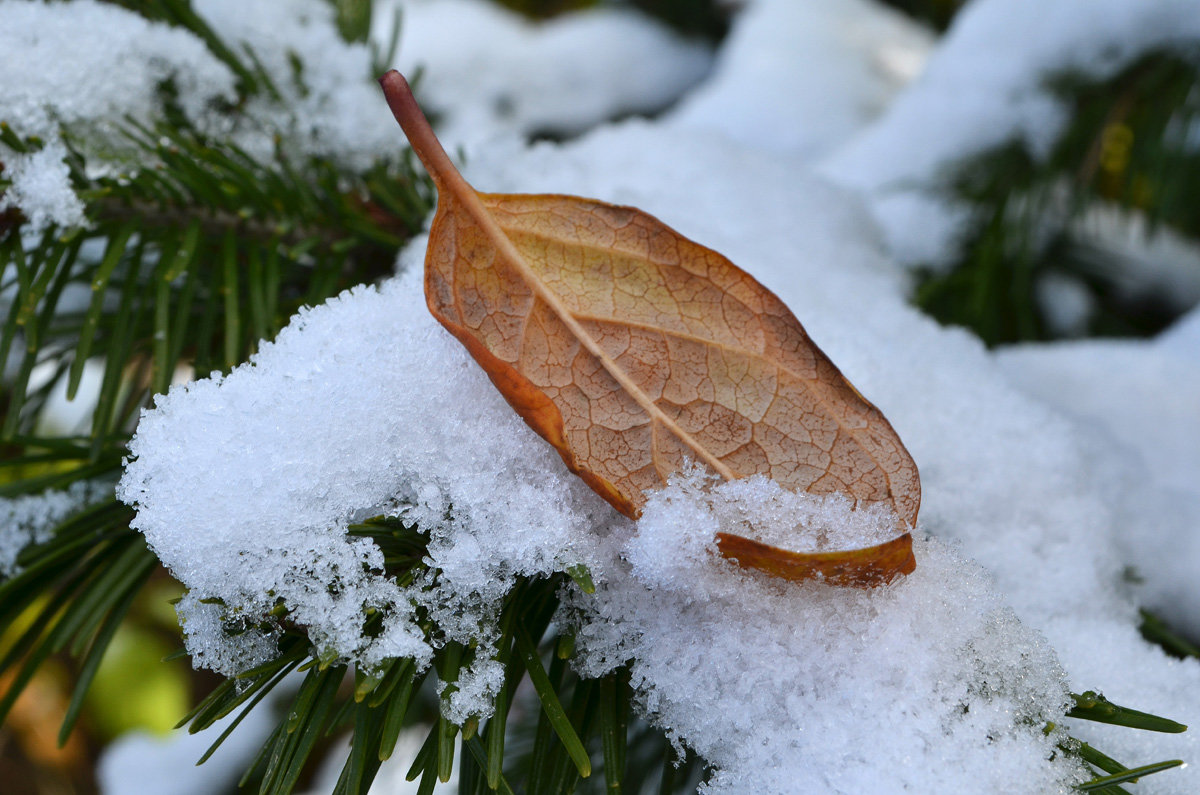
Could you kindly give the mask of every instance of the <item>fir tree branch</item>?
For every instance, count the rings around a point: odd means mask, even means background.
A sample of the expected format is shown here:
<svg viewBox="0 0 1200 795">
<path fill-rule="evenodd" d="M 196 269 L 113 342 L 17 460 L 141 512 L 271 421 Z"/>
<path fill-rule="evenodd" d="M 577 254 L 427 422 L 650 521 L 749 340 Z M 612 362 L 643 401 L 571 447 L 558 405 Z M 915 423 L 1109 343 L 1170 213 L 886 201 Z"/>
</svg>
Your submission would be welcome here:
<svg viewBox="0 0 1200 795">
<path fill-rule="evenodd" d="M 1200 199 L 1200 151 L 1186 145 L 1180 134 L 1200 118 L 1195 92 L 1200 85 L 1200 54 L 1154 50 L 1110 79 L 1098 80 L 1078 75 L 1059 75 L 1051 84 L 1069 106 L 1071 121 L 1046 159 L 1035 158 L 1017 142 L 956 166 L 946 188 L 974 209 L 974 218 L 961 255 L 951 268 L 920 268 L 914 303 L 941 321 L 970 328 L 988 344 L 1053 338 L 1058 332 L 1048 323 L 1036 292 L 1042 279 L 1051 274 L 1074 280 L 1091 295 L 1095 307 L 1085 329 L 1088 336 L 1147 335 L 1159 332 L 1175 318 L 1179 310 L 1159 301 L 1123 297 L 1111 275 L 1114 254 L 1077 238 L 1069 224 L 1086 210 L 1101 203 L 1142 214 L 1153 225 L 1165 225 L 1194 240 L 1200 236 L 1200 217 L 1193 211 Z"/>
</svg>

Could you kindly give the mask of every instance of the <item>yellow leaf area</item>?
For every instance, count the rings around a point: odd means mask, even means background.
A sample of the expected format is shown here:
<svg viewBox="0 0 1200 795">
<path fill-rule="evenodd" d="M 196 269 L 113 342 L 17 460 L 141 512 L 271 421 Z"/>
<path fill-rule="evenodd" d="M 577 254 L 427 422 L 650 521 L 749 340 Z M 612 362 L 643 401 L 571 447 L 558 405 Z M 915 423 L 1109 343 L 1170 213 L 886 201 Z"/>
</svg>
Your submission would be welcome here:
<svg viewBox="0 0 1200 795">
<path fill-rule="evenodd" d="M 839 584 L 874 585 L 914 569 L 908 528 L 915 523 L 921 493 L 916 466 L 885 417 L 853 388 L 776 296 L 720 254 L 690 240 L 640 210 L 572 196 L 480 194 L 470 188 L 444 154 L 399 75 L 393 71 L 382 80 L 392 109 L 433 177 L 440 194 L 425 264 L 426 297 L 433 315 L 460 340 L 524 420 L 557 449 L 567 466 L 627 517 L 638 517 L 648 492 L 694 460 L 728 481 L 759 473 L 796 492 L 846 495 L 864 503 L 888 502 L 898 515 L 898 539 L 869 549 L 801 554 L 725 533 L 717 538 L 721 552 L 747 566 L 790 579 L 818 577 Z"/>
</svg>

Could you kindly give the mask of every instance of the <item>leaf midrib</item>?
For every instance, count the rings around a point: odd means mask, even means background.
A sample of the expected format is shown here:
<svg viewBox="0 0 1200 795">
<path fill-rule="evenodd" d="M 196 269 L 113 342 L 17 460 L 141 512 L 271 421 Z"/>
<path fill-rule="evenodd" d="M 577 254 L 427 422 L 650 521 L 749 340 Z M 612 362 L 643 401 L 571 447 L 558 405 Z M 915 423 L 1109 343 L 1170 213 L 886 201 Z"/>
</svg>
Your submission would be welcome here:
<svg viewBox="0 0 1200 795">
<path fill-rule="evenodd" d="M 870 425 L 868 424 L 861 428 L 852 428 L 842 421 L 832 407 L 823 390 L 811 388 L 811 384 L 821 384 L 820 380 L 804 376 L 783 363 L 772 359 L 760 352 L 714 340 L 704 339 L 688 332 L 676 331 L 636 321 L 630 321 L 613 317 L 603 317 L 581 312 L 573 312 L 564 305 L 561 310 L 580 320 L 634 327 L 696 342 L 700 344 L 716 346 L 749 357 L 768 362 L 780 370 L 790 375 L 798 381 L 810 386 L 808 392 L 824 411 L 823 415 L 832 421 L 839 429 L 857 440 L 863 434 L 869 433 Z M 565 245 L 601 253 L 609 253 L 602 247 L 595 244 L 568 239 L 537 230 L 524 228 L 517 230 L 521 235 L 535 240 Z M 678 263 L 663 262 L 659 263 L 644 257 L 639 253 L 626 248 L 618 248 L 614 250 L 623 258 L 635 262 L 646 260 L 655 264 L 677 267 L 683 267 Z M 481 200 L 484 209 L 495 222 L 497 230 L 504 236 L 523 263 L 526 261 L 524 256 L 512 241 L 504 227 L 490 212 Z M 892 488 L 891 475 L 874 456 L 869 456 L 879 469 L 887 482 L 890 495 L 895 498 Z M 529 271 L 545 288 L 547 292 L 556 295 L 537 275 L 536 270 L 529 266 Z M 820 356 L 824 355 L 809 337 L 807 342 Z M 689 446 L 698 451 L 704 448 L 693 439 Z M 745 308 L 747 312 L 754 314 L 752 309 L 739 300 L 739 304 Z M 859 398 L 865 405 L 875 407 L 859 394 Z M 559 198 L 570 199 L 578 197 L 563 196 Z M 866 451 L 861 442 L 858 446 Z M 488 194 L 493 197 L 499 194 Z M 717 254 L 723 259 L 723 255 Z M 686 433 L 679 429 L 680 433 Z"/>
<path fill-rule="evenodd" d="M 529 264 L 471 186 L 460 177 L 458 182 L 445 185 L 498 249 L 499 254 L 531 288 L 536 296 L 545 303 L 568 330 L 634 400 L 651 419 L 658 422 L 696 453 L 697 457 L 728 481 L 737 479 L 737 474 L 664 413 L 583 327 L 554 291 L 550 289 Z"/>
</svg>

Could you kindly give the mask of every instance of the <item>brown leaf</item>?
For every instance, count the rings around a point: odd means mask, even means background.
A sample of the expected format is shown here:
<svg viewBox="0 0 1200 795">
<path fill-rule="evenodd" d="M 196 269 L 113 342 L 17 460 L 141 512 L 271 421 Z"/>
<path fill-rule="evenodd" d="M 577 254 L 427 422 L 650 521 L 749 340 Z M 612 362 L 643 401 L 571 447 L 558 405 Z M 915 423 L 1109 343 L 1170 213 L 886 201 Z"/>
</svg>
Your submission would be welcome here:
<svg viewBox="0 0 1200 795">
<path fill-rule="evenodd" d="M 908 528 L 915 524 L 921 494 L 916 466 L 886 419 L 850 385 L 776 296 L 721 255 L 686 238 L 637 209 L 566 195 L 479 194 L 462 178 L 438 142 L 401 75 L 393 70 L 381 79 L 387 101 L 439 190 L 426 259 L 425 286 L 429 310 L 467 349 L 523 419 L 558 450 L 567 466 L 621 512 L 636 519 L 649 489 L 658 488 L 690 458 L 729 480 L 759 473 L 794 491 L 845 494 L 865 503 L 888 501 L 899 516 L 898 539 L 869 549 L 811 554 L 792 552 L 724 533 L 718 540 L 721 553 L 746 565 L 793 580 L 817 576 L 843 584 L 878 584 L 915 568 Z"/>
</svg>

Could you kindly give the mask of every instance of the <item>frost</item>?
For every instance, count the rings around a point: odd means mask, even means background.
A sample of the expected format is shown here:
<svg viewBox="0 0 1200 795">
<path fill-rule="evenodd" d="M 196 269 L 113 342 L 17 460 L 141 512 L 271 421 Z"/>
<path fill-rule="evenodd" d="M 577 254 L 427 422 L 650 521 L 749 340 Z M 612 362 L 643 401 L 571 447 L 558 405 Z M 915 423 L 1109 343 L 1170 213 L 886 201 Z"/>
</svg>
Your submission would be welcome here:
<svg viewBox="0 0 1200 795">
<path fill-rule="evenodd" d="M 21 572 L 16 562 L 19 555 L 26 547 L 47 541 L 58 524 L 89 504 L 96 502 L 106 495 L 111 496 L 111 484 L 102 484 L 91 481 L 77 481 L 64 490 L 48 490 L 39 495 L 32 495 L 14 498 L 0 498 L 0 579 L 9 578 Z"/>
</svg>

